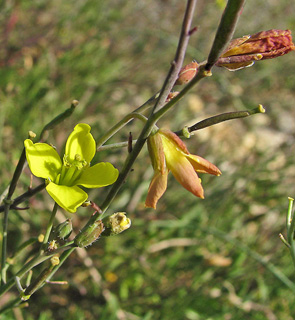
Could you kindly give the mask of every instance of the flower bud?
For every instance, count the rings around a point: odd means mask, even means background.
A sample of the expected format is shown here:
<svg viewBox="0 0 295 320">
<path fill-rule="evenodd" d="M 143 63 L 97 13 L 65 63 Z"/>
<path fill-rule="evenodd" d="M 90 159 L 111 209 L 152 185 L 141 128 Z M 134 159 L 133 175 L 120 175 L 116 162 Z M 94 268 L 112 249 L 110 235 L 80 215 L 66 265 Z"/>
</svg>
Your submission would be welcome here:
<svg viewBox="0 0 295 320">
<path fill-rule="evenodd" d="M 57 237 L 64 240 L 68 238 L 72 232 L 72 223 L 70 219 L 67 219 L 67 220 L 61 223 L 55 227 L 54 231 Z"/>
<path fill-rule="evenodd" d="M 78 247 L 82 248 L 86 247 L 90 245 L 98 239 L 103 231 L 104 231 L 104 226 L 101 220 L 98 220 L 91 225 L 86 228 L 87 229 L 83 231 L 78 234 L 74 240 L 74 242 Z"/>
<path fill-rule="evenodd" d="M 228 47 L 218 60 L 215 66 L 224 67 L 231 71 L 233 71 L 252 66 L 255 61 L 275 58 L 284 55 L 293 50 L 295 50 L 294 44 L 292 42 L 291 30 L 284 30 L 272 29 L 267 31 L 263 31 L 255 34 L 232 40 Z"/>
<path fill-rule="evenodd" d="M 178 92 L 170 92 L 167 97 L 166 100 L 166 102 L 168 102 L 178 95 L 180 93 Z"/>
<path fill-rule="evenodd" d="M 123 212 L 117 212 L 107 218 L 107 220 L 105 224 L 106 225 L 106 229 L 103 235 L 106 236 L 116 235 L 121 233 L 131 227 L 131 220 L 128 218 L 127 218 L 125 213 Z"/>
<path fill-rule="evenodd" d="M 53 240 L 49 242 L 47 249 L 48 252 L 52 252 L 58 248 L 58 244 L 57 244 L 56 240 Z"/>
<path fill-rule="evenodd" d="M 59 265 L 60 264 L 60 260 L 58 256 L 53 256 L 50 260 L 51 264 L 53 267 Z"/>
<path fill-rule="evenodd" d="M 179 73 L 178 78 L 175 84 L 178 85 L 182 85 L 187 83 L 191 81 L 194 76 L 196 75 L 198 68 L 198 64 L 196 61 L 192 61 L 192 62 L 188 64 L 182 68 L 181 69 Z"/>
</svg>

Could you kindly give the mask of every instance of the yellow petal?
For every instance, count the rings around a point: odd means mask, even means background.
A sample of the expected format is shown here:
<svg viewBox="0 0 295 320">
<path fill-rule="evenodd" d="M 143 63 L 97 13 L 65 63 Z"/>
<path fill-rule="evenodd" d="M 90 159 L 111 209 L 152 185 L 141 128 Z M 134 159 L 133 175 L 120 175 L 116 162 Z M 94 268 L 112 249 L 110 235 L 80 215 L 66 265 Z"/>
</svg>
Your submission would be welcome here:
<svg viewBox="0 0 295 320">
<path fill-rule="evenodd" d="M 199 178 L 193 167 L 188 160 L 184 157 L 178 159 L 178 161 L 175 161 L 171 162 L 167 160 L 167 165 L 169 169 L 178 182 L 186 189 L 192 193 L 196 196 L 202 198 L 204 198 L 204 192 Z"/>
<path fill-rule="evenodd" d="M 145 203 L 145 206 L 148 207 L 156 209 L 156 206 L 158 201 L 164 193 L 166 190 L 167 186 L 167 182 L 168 170 L 166 170 L 163 175 L 160 171 L 155 171 L 153 178 L 150 184 L 147 196 Z"/>
<path fill-rule="evenodd" d="M 86 192 L 85 192 L 80 188 L 76 186 L 72 187 L 62 185 L 58 185 L 52 182 L 50 182 L 46 187 L 46 189 L 49 194 L 55 201 L 58 205 L 67 211 L 71 213 L 72 213 L 76 212 L 77 208 L 87 200 L 88 196 Z"/>
<path fill-rule="evenodd" d="M 31 171 L 35 176 L 47 179 L 54 181 L 56 177 L 61 171 L 62 163 L 60 158 L 57 152 L 54 148 L 49 145 L 45 143 L 34 143 L 29 139 L 24 140 L 24 144 L 26 151 L 26 157 Z"/>
<path fill-rule="evenodd" d="M 105 186 L 112 184 L 117 180 L 119 172 L 116 168 L 114 168 L 112 164 L 102 162 L 95 165 L 84 170 L 82 174 L 76 182 L 75 180 L 75 185 L 81 185 L 88 188 L 97 188 Z"/>
<path fill-rule="evenodd" d="M 221 176 L 221 171 L 214 165 L 210 162 L 203 158 L 195 155 L 190 154 L 186 156 L 196 171 L 202 173 L 207 173 L 219 176 L 220 174 Z"/>
<path fill-rule="evenodd" d="M 68 138 L 66 145 L 65 154 L 69 156 L 69 161 L 74 161 L 77 154 L 81 156 L 83 160 L 85 160 L 89 163 L 93 158 L 96 151 L 96 144 L 94 138 L 90 132 L 91 128 L 88 124 L 79 123 L 81 124 L 76 125 L 73 131 Z"/>
<path fill-rule="evenodd" d="M 162 138 L 167 167 L 172 173 L 178 182 L 186 189 L 198 197 L 204 198 L 204 194 L 202 186 L 200 181 L 190 161 L 186 158 L 188 155 L 178 148 L 174 142 L 174 140 L 170 140 L 167 135 L 162 135 Z"/>
<path fill-rule="evenodd" d="M 162 172 L 163 175 L 166 169 L 165 156 L 163 148 L 162 137 L 160 133 L 157 133 L 153 135 L 148 136 L 147 143 L 149 153 L 152 163 L 154 170 Z"/>
</svg>

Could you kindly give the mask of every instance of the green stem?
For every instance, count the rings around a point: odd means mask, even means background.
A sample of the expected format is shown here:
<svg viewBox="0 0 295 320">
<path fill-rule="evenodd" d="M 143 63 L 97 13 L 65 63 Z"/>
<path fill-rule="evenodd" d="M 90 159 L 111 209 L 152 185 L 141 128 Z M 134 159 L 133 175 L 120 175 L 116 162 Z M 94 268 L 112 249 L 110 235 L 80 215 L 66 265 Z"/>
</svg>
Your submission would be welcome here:
<svg viewBox="0 0 295 320">
<path fill-rule="evenodd" d="M 63 252 L 59 259 L 59 264 L 55 266 L 52 265 L 42 271 L 35 281 L 26 289 L 24 293 L 27 297 L 31 295 L 39 289 L 48 281 L 52 278 L 52 277 L 62 265 L 65 261 L 76 248 L 77 247 L 73 247 L 73 248 Z"/>
<path fill-rule="evenodd" d="M 64 251 L 63 254 L 67 251 L 73 252 L 72 251 L 76 248 L 74 247 L 73 246 L 73 241 L 61 247 L 51 253 L 39 253 L 33 258 L 24 265 L 16 274 L 16 275 L 8 280 L 7 283 L 0 287 L 0 296 L 2 295 L 10 289 L 15 283 L 15 276 L 19 277 L 21 279 L 25 274 L 31 270 L 36 266 L 41 263 L 49 259 L 53 256 L 55 255 L 62 250 Z"/>
<path fill-rule="evenodd" d="M 26 241 L 19 246 L 16 250 L 13 256 L 10 258 L 8 259 L 11 260 L 13 264 L 13 262 L 18 256 L 19 255 L 29 246 L 33 245 L 33 244 L 38 242 L 38 238 L 37 237 L 31 238 Z"/>
<path fill-rule="evenodd" d="M 39 141 L 43 141 L 44 135 L 45 137 L 46 132 L 50 130 L 63 121 L 72 114 L 79 103 L 77 100 L 73 100 L 71 104 L 70 108 L 67 109 L 62 113 L 57 116 L 51 121 L 47 124 L 45 125 L 41 132 L 40 136 Z"/>
<path fill-rule="evenodd" d="M 38 254 L 27 263 L 19 270 L 15 276 L 17 276 L 21 279 L 27 272 L 37 265 L 46 260 L 50 258 L 53 254 L 50 256 L 49 254 L 48 256 L 43 254 L 41 255 Z M 10 289 L 15 283 L 15 277 L 11 277 L 5 284 L 0 287 L 0 296 Z"/>
<path fill-rule="evenodd" d="M 116 143 L 102 146 L 97 149 L 97 152 L 99 152 L 107 150 L 112 150 L 120 148 L 128 147 L 129 143 L 126 141 L 124 142 Z M 138 141 L 136 140 L 132 140 L 132 146 Z"/>
<path fill-rule="evenodd" d="M 1 285 L 5 284 L 6 282 L 6 273 L 7 269 L 6 265 L 7 249 L 7 236 L 8 218 L 9 210 L 9 206 L 8 204 L 5 208 L 3 220 L 2 246 L 1 263 Z"/>
<path fill-rule="evenodd" d="M 51 214 L 50 219 L 48 223 L 46 231 L 40 253 L 43 253 L 47 245 L 50 234 L 53 226 L 53 222 L 58 208 L 58 204 L 56 203 L 55 203 Z"/>
<path fill-rule="evenodd" d="M 228 0 L 227 5 L 222 16 L 215 38 L 210 52 L 208 57 L 208 61 L 206 65 L 206 70 L 211 70 L 211 69 L 227 46 L 232 37 L 236 27 L 241 10 L 244 6 L 245 0 Z"/>
<path fill-rule="evenodd" d="M 47 279 L 48 282 L 52 277 L 62 265 L 65 261 L 71 254 L 76 248 L 76 247 L 77 246 L 73 247 L 68 250 L 63 252 L 60 257 L 59 260 L 60 258 L 60 263 L 52 269 L 52 270 Z"/>
<path fill-rule="evenodd" d="M 181 90 L 177 96 L 176 96 L 166 104 L 158 111 L 154 114 L 154 119 L 155 123 L 167 112 L 186 94 L 203 78 L 211 76 L 212 74 L 206 70 L 204 65 L 201 65 L 195 77 L 184 87 L 182 91 Z"/>
<path fill-rule="evenodd" d="M 51 265 L 43 270 L 39 275 L 26 289 L 24 293 L 24 295 L 29 297 L 30 296 L 36 291 L 45 283 L 54 267 L 52 264 Z"/>
<path fill-rule="evenodd" d="M 10 209 L 17 209 L 17 205 L 23 202 L 27 199 L 31 197 L 41 191 L 47 186 L 45 185 L 47 184 L 43 183 L 38 186 L 32 189 L 29 189 L 29 190 L 13 200 L 10 206 Z M 3 206 L 0 206 L 0 212 L 3 212 L 5 208 L 5 205 L 1 205 Z"/>
<path fill-rule="evenodd" d="M 101 219 L 111 203 L 124 183 L 132 167 L 132 166 L 144 145 L 148 136 L 159 118 L 159 112 L 166 107 L 162 108 L 165 105 L 167 97 L 173 87 L 183 63 L 183 61 L 190 35 L 190 29 L 194 11 L 196 0 L 188 0 L 187 2 L 186 11 L 184 16 L 183 23 L 178 46 L 175 57 L 167 76 L 155 105 L 131 153 L 129 153 L 126 160 L 123 168 L 118 178 L 112 187 L 101 207 L 102 214 L 98 212 L 92 216 L 84 227 L 81 232 L 83 232 L 98 219 Z M 173 98 L 168 104 L 174 103 L 171 106 L 177 102 L 173 102 Z M 191 89 L 194 85 L 187 84 Z M 197 80 L 193 81 L 195 85 L 199 81 Z M 174 98 L 179 100 L 178 96 L 182 94 L 181 93 Z"/>
<path fill-rule="evenodd" d="M 8 219 L 9 211 L 12 203 L 11 199 L 16 187 L 18 181 L 24 166 L 26 158 L 25 149 L 26 148 L 23 148 L 19 161 L 16 168 L 11 182 L 9 188 L 7 196 L 4 201 L 4 208 L 3 227 L 3 231 L 2 235 L 3 235 L 2 243 L 1 264 L 1 285 L 3 285 L 6 281 L 6 272 L 7 268 L 5 268 L 7 255 L 7 239 Z"/>
<path fill-rule="evenodd" d="M 286 222 L 287 234 L 287 238 L 289 246 L 290 253 L 292 258 L 293 264 L 295 267 L 295 238 L 294 240 L 295 223 L 294 214 L 292 214 L 293 209 L 293 205 L 294 199 L 289 197 L 288 200 L 289 200 L 289 204 L 288 209 Z"/>
<path fill-rule="evenodd" d="M 99 151 L 99 150 L 103 144 L 107 141 L 114 135 L 122 128 L 135 118 L 136 118 L 146 123 L 147 119 L 146 117 L 138 113 L 132 112 L 124 117 L 124 118 L 111 128 L 97 141 L 97 151 Z"/>
<path fill-rule="evenodd" d="M 292 215 L 294 199 L 290 197 L 287 199 L 289 200 L 289 204 L 288 209 L 286 222 L 287 236 L 288 241 L 290 241 L 289 236 L 290 232 L 289 232 L 291 225 L 292 219 Z"/>
<path fill-rule="evenodd" d="M 251 110 L 241 111 L 231 112 L 225 113 L 210 117 L 197 123 L 192 126 L 186 128 L 186 130 L 190 133 L 219 123 L 230 120 L 247 117 L 252 115 L 255 114 L 261 113 L 265 113 L 265 110 L 262 105 L 259 105 L 258 107 Z M 175 132 L 178 136 L 182 136 L 183 135 L 183 131 L 184 129 L 181 130 L 176 132 Z"/>
<path fill-rule="evenodd" d="M 10 302 L 0 310 L 0 314 L 3 314 L 8 311 L 16 307 L 19 307 L 20 304 L 28 305 L 28 303 L 27 302 L 23 302 L 20 298 L 21 297 L 18 297 L 16 298 Z"/>
<path fill-rule="evenodd" d="M 157 112 L 165 105 L 168 94 L 170 93 L 178 77 L 178 75 L 183 64 L 184 59 L 191 33 L 190 34 L 191 25 L 197 1 L 195 0 L 188 0 L 184 17 L 178 45 L 176 52 L 175 57 L 172 63 L 171 62 L 171 67 L 166 78 L 157 100 L 153 109 L 152 114 L 154 114 Z"/>
</svg>

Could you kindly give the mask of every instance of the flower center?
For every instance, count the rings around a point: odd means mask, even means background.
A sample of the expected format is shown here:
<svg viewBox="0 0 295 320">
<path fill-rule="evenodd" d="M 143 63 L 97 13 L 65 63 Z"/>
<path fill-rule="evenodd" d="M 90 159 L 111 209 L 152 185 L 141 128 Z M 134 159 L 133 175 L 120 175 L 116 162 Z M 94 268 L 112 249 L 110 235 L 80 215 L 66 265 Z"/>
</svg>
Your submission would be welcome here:
<svg viewBox="0 0 295 320">
<path fill-rule="evenodd" d="M 89 167 L 89 163 L 83 159 L 82 159 L 81 155 L 77 154 L 76 153 L 74 161 L 70 161 L 68 155 L 64 155 L 63 160 L 63 164 L 62 169 L 60 175 L 59 174 L 54 182 L 60 185 L 70 186 L 74 186 L 76 181 L 80 177 L 82 173 L 85 168 Z"/>
</svg>

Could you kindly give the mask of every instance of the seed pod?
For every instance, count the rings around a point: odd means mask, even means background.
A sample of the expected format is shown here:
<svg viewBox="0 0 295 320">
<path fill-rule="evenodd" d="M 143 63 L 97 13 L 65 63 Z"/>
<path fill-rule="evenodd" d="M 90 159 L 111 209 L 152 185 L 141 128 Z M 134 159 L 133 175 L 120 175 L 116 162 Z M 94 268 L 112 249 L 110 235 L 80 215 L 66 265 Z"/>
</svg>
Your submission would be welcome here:
<svg viewBox="0 0 295 320">
<path fill-rule="evenodd" d="M 67 220 L 61 223 L 55 227 L 54 231 L 57 237 L 64 240 L 68 238 L 72 232 L 72 223 L 70 219 L 67 219 Z"/>
<path fill-rule="evenodd" d="M 74 242 L 78 247 L 82 248 L 86 247 L 90 245 L 98 239 L 103 231 L 104 231 L 104 226 L 101 220 L 98 220 L 91 225 L 87 227 L 87 229 L 83 231 L 83 230 L 78 234 L 74 240 Z"/>
</svg>

